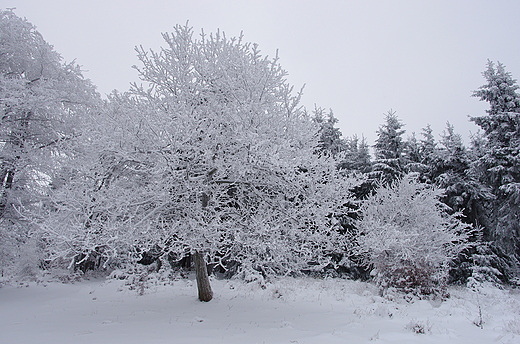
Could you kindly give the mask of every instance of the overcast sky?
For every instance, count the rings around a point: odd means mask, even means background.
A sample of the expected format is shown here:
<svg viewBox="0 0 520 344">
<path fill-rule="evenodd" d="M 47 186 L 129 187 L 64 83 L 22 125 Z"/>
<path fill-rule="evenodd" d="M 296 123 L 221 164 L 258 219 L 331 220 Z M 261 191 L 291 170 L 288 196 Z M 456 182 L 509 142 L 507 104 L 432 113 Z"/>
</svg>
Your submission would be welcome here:
<svg viewBox="0 0 520 344">
<path fill-rule="evenodd" d="M 137 81 L 137 72 L 130 67 L 138 62 L 133 48 L 137 45 L 155 49 L 162 45 L 161 32 L 171 32 L 174 25 L 189 22 L 198 34 L 202 28 L 208 33 L 220 29 L 229 37 L 243 34 L 246 41 L 258 43 L 264 55 L 273 56 L 278 48 L 282 67 L 289 72 L 288 81 L 298 89 L 306 83 L 303 104 L 308 108 L 319 106 L 333 110 L 344 136 L 364 135 L 372 145 L 378 128 L 384 121 L 384 113 L 393 108 L 406 126 L 407 136 L 413 132 L 419 133 L 430 122 L 438 139 L 448 120 L 468 143 L 469 132 L 477 132 L 477 127 L 468 120 L 468 116 L 482 115 L 487 105 L 470 96 L 472 92 L 484 83 L 482 76 L 487 59 L 502 61 L 515 78 L 520 78 L 520 0 L 455 0 L 349 1 L 219 0 L 215 1 L 179 0 L 87 0 L 0 0 L 2 9 L 16 7 L 15 14 L 28 19 L 68 62 L 75 58 L 103 95 L 114 89 L 126 91 L 131 81 Z"/>
</svg>

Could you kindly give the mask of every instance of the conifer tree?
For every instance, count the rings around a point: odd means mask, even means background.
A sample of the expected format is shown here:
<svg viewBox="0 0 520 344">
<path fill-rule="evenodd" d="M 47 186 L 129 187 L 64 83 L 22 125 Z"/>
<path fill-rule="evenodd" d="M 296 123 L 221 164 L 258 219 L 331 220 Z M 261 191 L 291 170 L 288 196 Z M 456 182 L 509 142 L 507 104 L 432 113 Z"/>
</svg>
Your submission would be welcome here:
<svg viewBox="0 0 520 344">
<path fill-rule="evenodd" d="M 473 96 L 489 103 L 490 107 L 483 116 L 471 117 L 473 121 L 483 129 L 486 141 L 484 153 L 476 163 L 476 168 L 483 182 L 490 187 L 495 197 L 492 208 L 492 223 L 489 229 L 489 237 L 497 242 L 501 249 L 505 250 L 505 255 L 515 257 L 517 265 L 520 257 L 520 122 L 520 98 L 517 82 L 499 61 L 496 65 L 492 61 L 488 61 L 487 68 L 483 73 L 486 83 L 473 93 Z M 517 271 L 511 272 L 518 275 Z"/>
<path fill-rule="evenodd" d="M 421 142 L 417 138 L 414 131 L 411 136 L 409 136 L 405 143 L 404 160 L 403 158 L 404 166 L 404 170 L 408 173 L 414 172 L 422 175 L 428 170 L 428 166 L 423 164 L 423 160 Z"/>
<path fill-rule="evenodd" d="M 371 168 L 371 160 L 368 143 L 367 144 L 365 136 L 360 139 L 355 135 L 350 137 L 345 140 L 345 146 L 344 155 L 342 156 L 342 160 L 340 164 L 340 168 L 350 171 L 354 171 L 362 173 L 368 173 Z"/>
<path fill-rule="evenodd" d="M 433 131 L 429 123 L 424 129 L 423 127 L 421 134 L 423 138 L 420 141 L 420 145 L 421 163 L 428 165 L 430 164 L 432 157 L 435 152 L 437 145 L 435 138 L 433 134 Z"/>
<path fill-rule="evenodd" d="M 324 109 L 316 107 L 313 113 L 312 120 L 320 126 L 319 135 L 320 135 L 318 147 L 319 154 L 330 154 L 336 157 L 341 152 L 345 150 L 345 143 L 342 138 L 342 134 L 339 128 L 335 127 L 338 122 L 338 120 L 330 110 L 327 114 Z"/>
<path fill-rule="evenodd" d="M 397 116 L 395 111 L 390 110 L 385 115 L 385 123 L 381 125 L 377 133 L 378 137 L 374 146 L 375 150 L 375 159 L 373 169 L 378 177 L 386 183 L 390 183 L 403 175 L 405 163 L 405 156 L 404 156 L 406 144 L 402 137 L 405 132 L 403 129 L 404 125 Z"/>
<path fill-rule="evenodd" d="M 414 148 L 412 156 L 408 159 L 412 159 L 412 161 L 408 163 L 408 171 L 411 172 L 413 171 L 419 173 L 419 180 L 432 184 L 431 175 L 434 163 L 434 156 L 436 152 L 436 148 L 437 144 L 435 140 L 430 124 L 423 128 L 421 133 L 422 139 L 418 140 L 413 135 L 412 139 L 407 141 L 408 150 L 410 150 L 410 146 Z"/>
<path fill-rule="evenodd" d="M 470 173 L 471 161 L 469 153 L 463 143 L 460 135 L 456 133 L 453 126 L 448 122 L 439 142 L 440 147 L 436 149 L 433 155 L 431 169 L 431 179 L 437 186 L 446 189 L 441 201 L 451 208 L 451 212 L 461 212 L 464 216 L 462 220 L 477 227 L 482 226 L 486 220 L 485 204 L 491 197 L 486 187 L 482 185 L 474 175 Z"/>
</svg>

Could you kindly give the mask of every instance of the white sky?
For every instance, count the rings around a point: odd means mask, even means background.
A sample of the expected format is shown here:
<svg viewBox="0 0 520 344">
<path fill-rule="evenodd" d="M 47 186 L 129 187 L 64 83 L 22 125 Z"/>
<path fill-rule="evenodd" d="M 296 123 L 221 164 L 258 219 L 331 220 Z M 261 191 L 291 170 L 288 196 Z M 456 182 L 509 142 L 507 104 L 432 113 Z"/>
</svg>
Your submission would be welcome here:
<svg viewBox="0 0 520 344">
<path fill-rule="evenodd" d="M 179 0 L 0 0 L 0 8 L 16 7 L 16 14 L 29 20 L 68 62 L 75 58 L 103 95 L 114 89 L 126 91 L 131 81 L 137 81 L 137 72 L 130 67 L 138 62 L 133 47 L 137 45 L 155 49 L 162 45 L 161 32 L 170 32 L 175 24 L 190 23 L 198 34 L 202 28 L 208 33 L 220 29 L 229 37 L 239 35 L 243 30 L 245 40 L 257 43 L 264 54 L 273 56 L 278 48 L 282 67 L 289 72 L 288 81 L 298 89 L 306 83 L 303 104 L 312 109 L 314 104 L 334 111 L 344 136 L 365 135 L 373 145 L 378 127 L 384 120 L 384 113 L 393 108 L 406 126 L 407 136 L 413 132 L 420 133 L 427 123 L 431 124 L 437 139 L 449 120 L 468 143 L 469 132 L 476 132 L 478 128 L 468 120 L 468 115 L 482 115 L 487 106 L 471 96 L 472 92 L 484 83 L 481 73 L 485 69 L 487 59 L 502 61 L 515 78 L 520 78 L 520 0 L 444 0 L 358 1 L 262 0 L 258 1 L 222 0 L 215 1 Z"/>
</svg>

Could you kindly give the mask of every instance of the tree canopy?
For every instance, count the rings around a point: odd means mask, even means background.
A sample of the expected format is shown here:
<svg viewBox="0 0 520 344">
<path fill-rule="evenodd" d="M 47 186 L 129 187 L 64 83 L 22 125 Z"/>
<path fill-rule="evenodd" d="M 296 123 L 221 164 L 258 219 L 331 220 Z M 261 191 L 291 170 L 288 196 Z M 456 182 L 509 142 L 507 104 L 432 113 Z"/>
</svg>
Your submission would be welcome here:
<svg viewBox="0 0 520 344">
<path fill-rule="evenodd" d="M 16 16 L 12 10 L 0 11 L 0 146 L 0 232 L 3 259 L 14 259 L 16 248 L 25 245 L 31 234 L 31 221 L 27 221 L 19 214 L 24 210 L 37 211 L 47 199 L 46 188 L 60 169 L 63 163 L 73 152 L 70 148 L 71 142 L 80 135 L 82 123 L 87 115 L 95 110 L 100 100 L 91 83 L 83 78 L 79 66 L 74 63 L 63 64 L 62 59 L 44 39 L 34 26 L 27 21 Z"/>
</svg>

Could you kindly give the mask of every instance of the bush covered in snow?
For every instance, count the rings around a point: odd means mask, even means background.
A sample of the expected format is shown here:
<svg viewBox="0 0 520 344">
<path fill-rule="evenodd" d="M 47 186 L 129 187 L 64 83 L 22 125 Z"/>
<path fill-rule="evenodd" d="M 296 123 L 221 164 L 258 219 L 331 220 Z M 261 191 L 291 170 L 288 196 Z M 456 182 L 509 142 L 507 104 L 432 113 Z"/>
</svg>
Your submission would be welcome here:
<svg viewBox="0 0 520 344">
<path fill-rule="evenodd" d="M 362 217 L 358 222 L 358 253 L 362 255 L 365 265 L 372 267 L 372 275 L 377 283 L 384 289 L 392 287 L 408 292 L 415 292 L 421 294 L 429 294 L 441 292 L 446 284 L 449 262 L 463 249 L 467 246 L 466 239 L 471 228 L 459 220 L 456 215 L 449 215 L 438 198 L 443 191 L 418 182 L 412 175 L 409 175 L 387 187 L 380 187 L 377 192 L 366 200 L 361 208 Z"/>
</svg>

